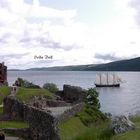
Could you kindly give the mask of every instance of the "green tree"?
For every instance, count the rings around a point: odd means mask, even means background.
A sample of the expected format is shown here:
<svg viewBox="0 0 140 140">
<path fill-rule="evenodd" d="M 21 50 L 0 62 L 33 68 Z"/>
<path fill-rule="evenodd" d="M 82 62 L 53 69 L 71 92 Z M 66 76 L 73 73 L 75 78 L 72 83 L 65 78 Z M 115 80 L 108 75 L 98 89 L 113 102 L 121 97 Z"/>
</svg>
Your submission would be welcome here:
<svg viewBox="0 0 140 140">
<path fill-rule="evenodd" d="M 90 88 L 87 93 L 87 96 L 85 101 L 86 105 L 92 108 L 96 109 L 100 109 L 100 103 L 98 98 L 99 94 L 94 88 Z"/>
</svg>

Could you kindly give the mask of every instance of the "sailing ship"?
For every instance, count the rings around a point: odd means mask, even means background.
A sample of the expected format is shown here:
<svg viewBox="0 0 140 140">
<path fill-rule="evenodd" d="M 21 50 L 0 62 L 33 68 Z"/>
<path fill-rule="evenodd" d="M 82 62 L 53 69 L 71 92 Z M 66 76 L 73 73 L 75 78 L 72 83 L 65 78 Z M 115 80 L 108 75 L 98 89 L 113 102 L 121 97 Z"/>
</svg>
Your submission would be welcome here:
<svg viewBox="0 0 140 140">
<path fill-rule="evenodd" d="M 121 79 L 115 74 L 111 74 L 105 73 L 107 74 L 97 74 L 96 77 L 95 86 L 98 87 L 120 87 L 120 85 Z"/>
</svg>

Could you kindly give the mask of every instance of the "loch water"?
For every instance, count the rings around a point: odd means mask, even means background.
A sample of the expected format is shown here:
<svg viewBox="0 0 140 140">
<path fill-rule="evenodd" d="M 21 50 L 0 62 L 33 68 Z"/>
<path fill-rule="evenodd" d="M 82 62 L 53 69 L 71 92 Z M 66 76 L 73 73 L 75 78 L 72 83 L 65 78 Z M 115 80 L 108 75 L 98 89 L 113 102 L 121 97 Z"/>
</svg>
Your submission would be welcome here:
<svg viewBox="0 0 140 140">
<path fill-rule="evenodd" d="M 140 72 L 115 72 L 121 78 L 123 82 L 119 88 L 117 87 L 112 87 L 96 88 L 99 93 L 99 98 L 101 105 L 101 110 L 105 112 L 109 112 L 113 114 L 114 115 L 127 114 L 134 114 L 140 112 Z M 74 85 L 75 86 L 79 86 L 86 89 L 93 87 L 95 87 L 94 84 L 96 74 L 100 73 L 101 72 L 85 71 L 8 71 L 8 81 L 9 85 L 12 85 L 17 78 L 20 77 L 22 78 L 30 81 L 41 86 L 45 83 L 47 82 L 51 82 L 56 84 L 59 88 L 60 89 L 62 89 L 64 84 Z M 109 72 L 110 73 L 114 73 L 114 72 Z"/>
</svg>

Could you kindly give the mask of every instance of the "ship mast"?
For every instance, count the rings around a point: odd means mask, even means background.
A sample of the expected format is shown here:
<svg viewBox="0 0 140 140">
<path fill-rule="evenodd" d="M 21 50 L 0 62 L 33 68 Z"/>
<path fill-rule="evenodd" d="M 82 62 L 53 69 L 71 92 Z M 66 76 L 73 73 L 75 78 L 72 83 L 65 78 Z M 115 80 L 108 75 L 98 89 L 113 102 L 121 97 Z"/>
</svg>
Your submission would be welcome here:
<svg viewBox="0 0 140 140">
<path fill-rule="evenodd" d="M 101 74 L 99 75 L 100 79 L 100 85 L 102 85 L 101 76 Z"/>
<path fill-rule="evenodd" d="M 115 84 L 115 74 L 113 74 L 113 84 Z"/>
<path fill-rule="evenodd" d="M 108 77 L 108 71 L 107 74 L 107 86 L 109 82 Z"/>
</svg>

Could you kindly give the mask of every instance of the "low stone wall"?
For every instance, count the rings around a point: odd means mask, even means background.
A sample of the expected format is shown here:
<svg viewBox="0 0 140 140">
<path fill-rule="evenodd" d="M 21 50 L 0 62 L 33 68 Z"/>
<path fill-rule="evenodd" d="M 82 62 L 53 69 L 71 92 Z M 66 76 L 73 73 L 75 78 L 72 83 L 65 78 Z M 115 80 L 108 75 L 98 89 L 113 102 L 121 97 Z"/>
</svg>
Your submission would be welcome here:
<svg viewBox="0 0 140 140">
<path fill-rule="evenodd" d="M 48 107 L 56 107 L 69 106 L 69 103 L 67 103 L 64 101 L 58 100 L 54 100 L 48 99 L 44 97 L 34 97 L 29 103 L 29 105 L 42 109 L 44 109 Z"/>
<path fill-rule="evenodd" d="M 0 121 L 10 121 L 11 119 L 11 117 L 8 117 L 10 116 L 5 114 L 3 115 L 4 114 L 0 115 Z"/>
<path fill-rule="evenodd" d="M 64 112 L 64 113 L 59 116 L 58 119 L 60 122 L 63 121 L 65 121 L 72 117 L 82 110 L 84 106 L 84 103 L 80 103 L 75 105 L 74 105 L 69 109 L 65 111 Z"/>
<path fill-rule="evenodd" d="M 37 108 L 32 107 L 25 104 L 21 102 L 20 102 L 13 97 L 6 97 L 4 100 L 4 113 L 8 115 L 11 119 L 16 120 L 23 120 L 27 122 L 28 122 L 30 131 L 30 139 L 33 140 L 59 140 L 58 127 L 57 129 L 58 123 L 58 119 L 51 115 L 51 114 Z"/>
</svg>

